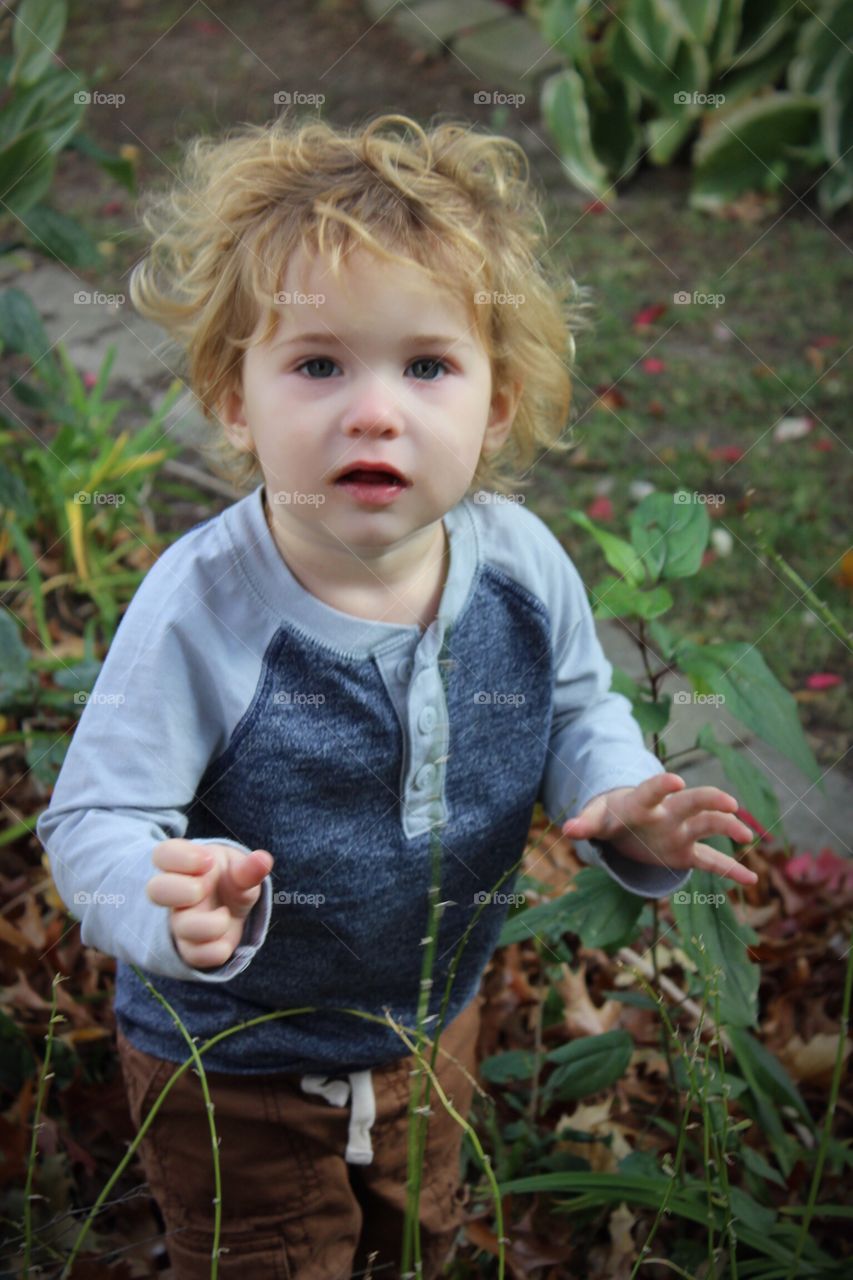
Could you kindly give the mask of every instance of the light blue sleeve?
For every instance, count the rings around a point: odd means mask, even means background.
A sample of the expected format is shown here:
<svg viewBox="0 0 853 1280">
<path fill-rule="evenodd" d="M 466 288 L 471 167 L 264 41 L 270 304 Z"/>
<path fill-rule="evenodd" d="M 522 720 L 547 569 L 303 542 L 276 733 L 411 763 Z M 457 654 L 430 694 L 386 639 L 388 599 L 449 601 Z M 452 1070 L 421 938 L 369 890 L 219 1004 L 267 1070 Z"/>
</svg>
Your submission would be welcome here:
<svg viewBox="0 0 853 1280">
<path fill-rule="evenodd" d="M 69 910 L 80 920 L 82 942 L 155 974 L 196 982 L 225 982 L 245 970 L 262 944 L 268 930 L 272 903 L 270 875 L 263 880 L 260 897 L 247 918 L 241 942 L 225 965 L 202 969 L 187 965 L 178 953 L 171 933 L 169 909 L 150 902 L 145 885 L 158 872 L 151 859 L 155 845 L 168 838 L 183 838 L 187 825 L 186 812 L 207 765 L 226 746 L 219 688 L 225 675 L 211 666 L 205 636 L 211 614 L 196 600 L 171 548 L 153 565 L 124 614 L 70 743 L 49 805 L 37 821 L 36 832 L 46 849 L 57 890 Z M 250 852 L 239 840 L 217 836 L 196 843 L 220 842 Z"/>
<path fill-rule="evenodd" d="M 551 612 L 555 671 L 552 722 L 548 759 L 540 791 L 541 802 L 550 820 L 559 825 L 578 814 L 596 795 L 619 787 L 634 786 L 666 769 L 646 747 L 627 698 L 611 690 L 612 668 L 600 645 L 586 591 L 575 567 L 556 538 L 548 531 L 550 541 L 548 606 Z M 645 897 L 661 897 L 681 888 L 691 872 L 643 864 L 624 856 L 609 845 L 577 841 L 578 855 L 585 861 L 602 866 L 624 889 Z"/>
</svg>

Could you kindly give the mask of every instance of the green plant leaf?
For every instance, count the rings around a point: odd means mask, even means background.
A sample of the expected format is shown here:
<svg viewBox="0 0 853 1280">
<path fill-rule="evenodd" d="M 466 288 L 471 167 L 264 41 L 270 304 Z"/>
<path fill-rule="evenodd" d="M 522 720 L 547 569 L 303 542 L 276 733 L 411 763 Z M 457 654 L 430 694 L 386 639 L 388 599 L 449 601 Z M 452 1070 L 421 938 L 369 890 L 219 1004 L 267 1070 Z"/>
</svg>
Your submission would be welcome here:
<svg viewBox="0 0 853 1280">
<path fill-rule="evenodd" d="M 727 1026 L 745 1026 L 753 1024 L 757 1017 L 757 996 L 759 980 L 759 967 L 749 959 L 746 948 L 759 940 L 755 931 L 737 920 L 727 900 L 721 880 L 709 872 L 694 870 L 690 882 L 690 889 L 673 893 L 670 899 L 671 909 L 679 930 L 684 948 L 704 978 L 710 978 L 716 967 L 721 971 L 716 980 L 719 999 L 720 1021 Z M 721 843 L 729 843 L 711 836 L 704 842 L 716 847 Z M 709 1014 L 713 1016 L 713 1005 L 709 1002 Z"/>
<path fill-rule="evenodd" d="M 816 138 L 819 127 L 819 101 L 812 96 L 779 92 L 753 99 L 726 112 L 718 112 L 718 117 L 698 140 L 693 150 L 694 174 L 689 201 L 693 208 L 714 210 L 747 191 L 777 190 L 780 173 L 784 170 L 789 180 L 794 178 L 794 168 L 808 173 L 810 165 L 792 165 L 792 148 L 806 146 Z"/>
<path fill-rule="evenodd" d="M 690 576 L 698 571 L 710 534 L 710 520 L 704 503 L 692 501 L 685 492 L 683 501 L 679 500 L 679 495 L 654 492 L 647 495 L 632 512 L 630 523 L 631 540 L 636 554 L 640 556 L 652 581 Z"/>
<path fill-rule="evenodd" d="M 5 350 L 25 354 L 35 363 L 41 361 L 50 347 L 50 343 L 38 312 L 28 294 L 20 289 L 13 287 L 0 292 L 0 339 Z"/>
<path fill-rule="evenodd" d="M 755 1085 L 778 1104 L 792 1107 L 812 1132 L 816 1126 L 797 1087 L 778 1058 L 762 1044 L 758 1038 L 745 1027 L 732 1027 L 727 1032 L 734 1055 L 747 1082 Z"/>
<path fill-rule="evenodd" d="M 51 153 L 43 134 L 31 133 L 20 137 L 0 150 L 0 188 L 9 211 L 22 221 L 27 211 L 45 195 L 51 184 L 57 157 Z"/>
<path fill-rule="evenodd" d="M 563 167 L 570 178 L 581 190 L 602 197 L 611 186 L 608 172 L 595 153 L 592 140 L 590 115 L 586 99 L 584 83 L 579 73 L 570 67 L 548 77 L 543 84 L 541 102 L 543 114 L 549 129 L 558 146 Z"/>
<path fill-rule="evenodd" d="M 535 1074 L 537 1067 L 537 1059 L 535 1054 L 526 1050 L 509 1050 L 489 1057 L 483 1060 L 479 1068 L 480 1073 L 484 1079 L 492 1083 L 501 1084 L 522 1080 L 528 1080 Z"/>
<path fill-rule="evenodd" d="M 26 687 L 29 681 L 28 663 L 29 659 L 29 650 L 22 640 L 19 627 L 14 617 L 6 608 L 0 607 L 0 699 L 12 694 Z"/>
<path fill-rule="evenodd" d="M 742 721 L 760 737 L 794 762 L 808 778 L 825 791 L 819 766 L 803 734 L 796 703 L 769 669 L 757 648 L 746 642 L 720 644 L 685 644 L 679 648 L 679 665 L 690 678 L 698 692 L 722 694 L 728 711 Z"/>
<path fill-rule="evenodd" d="M 595 524 L 585 513 L 577 510 L 571 510 L 566 513 L 570 519 L 591 534 L 602 549 L 608 564 L 630 585 L 639 586 L 643 584 L 645 577 L 642 561 L 630 543 Z"/>
<path fill-rule="evenodd" d="M 107 173 L 131 193 L 135 193 L 137 189 L 136 172 L 132 161 L 112 154 L 103 149 L 84 133 L 77 133 L 68 145 L 93 160 Z"/>
<path fill-rule="evenodd" d="M 664 586 L 658 586 L 648 591 L 641 591 L 624 580 L 609 575 L 590 591 L 595 602 L 594 617 L 601 618 L 635 616 L 648 620 L 664 614 L 672 607 L 673 601 L 671 594 Z"/>
<path fill-rule="evenodd" d="M 564 930 L 578 934 L 585 947 L 605 947 L 621 941 L 629 935 L 644 905 L 642 898 L 623 889 L 608 872 L 599 867 L 586 867 L 574 877 L 575 889 L 560 900 L 564 907 Z"/>
<path fill-rule="evenodd" d="M 13 85 L 26 85 L 38 80 L 51 65 L 53 57 L 59 47 L 66 24 L 67 10 L 65 0 L 22 0 L 17 8 L 12 29 L 12 44 L 15 57 L 10 79 Z"/>
<path fill-rule="evenodd" d="M 36 205 L 27 212 L 27 227 L 42 253 L 68 265 L 84 268 L 101 266 L 102 257 L 88 231 L 79 222 L 44 205 Z"/>
<path fill-rule="evenodd" d="M 779 804 L 775 791 L 766 776 L 743 751 L 717 741 L 710 725 L 702 725 L 697 740 L 697 746 L 718 758 L 722 765 L 724 773 L 733 785 L 734 793 L 743 808 L 750 812 L 768 831 L 785 832 L 781 818 Z"/>
<path fill-rule="evenodd" d="M 623 671 L 614 665 L 611 689 L 630 699 L 633 714 L 644 733 L 660 733 L 666 726 L 669 720 L 672 699 L 670 695 L 661 695 L 655 702 Z"/>
<path fill-rule="evenodd" d="M 543 1089 L 543 1107 L 547 1106 L 552 1098 L 557 1097 L 563 1100 L 583 1098 L 606 1088 L 622 1076 L 628 1067 L 634 1047 L 632 1037 L 625 1030 L 613 1030 L 608 1032 L 571 1041 L 546 1055 L 546 1061 L 558 1067 L 549 1077 Z"/>
<path fill-rule="evenodd" d="M 22 477 L 18 474 L 8 469 L 4 464 L 0 463 L 0 510 L 15 512 L 22 524 L 26 526 L 35 516 L 35 509 Z"/>
</svg>

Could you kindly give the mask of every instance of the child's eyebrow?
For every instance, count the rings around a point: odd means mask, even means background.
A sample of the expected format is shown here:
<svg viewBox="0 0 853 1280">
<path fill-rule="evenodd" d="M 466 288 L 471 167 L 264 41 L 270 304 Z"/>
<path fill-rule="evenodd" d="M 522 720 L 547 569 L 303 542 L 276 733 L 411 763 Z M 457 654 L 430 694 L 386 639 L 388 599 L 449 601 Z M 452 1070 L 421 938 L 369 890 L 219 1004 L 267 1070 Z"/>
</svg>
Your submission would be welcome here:
<svg viewBox="0 0 853 1280">
<path fill-rule="evenodd" d="M 272 350 L 288 345 L 301 344 L 328 345 L 335 342 L 345 346 L 337 336 L 329 331 L 290 335 L 273 344 Z M 426 344 L 439 344 L 449 347 L 467 347 L 471 345 L 468 339 L 462 336 L 455 336 L 428 334 L 405 335 L 400 341 L 401 346 L 406 346 L 417 343 Z"/>
</svg>

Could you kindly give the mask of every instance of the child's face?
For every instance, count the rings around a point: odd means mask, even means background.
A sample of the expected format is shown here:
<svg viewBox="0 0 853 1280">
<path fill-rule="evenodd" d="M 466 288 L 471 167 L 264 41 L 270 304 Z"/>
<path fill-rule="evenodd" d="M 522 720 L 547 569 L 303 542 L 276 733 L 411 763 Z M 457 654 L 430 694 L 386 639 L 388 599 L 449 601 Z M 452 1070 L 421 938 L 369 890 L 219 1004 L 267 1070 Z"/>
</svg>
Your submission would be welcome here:
<svg viewBox="0 0 853 1280">
<path fill-rule="evenodd" d="M 438 521 L 467 492 L 483 448 L 496 450 L 509 434 L 520 390 L 493 398 L 490 361 L 463 306 L 449 294 L 438 292 L 412 268 L 390 263 L 361 248 L 353 252 L 336 281 L 322 259 L 294 258 L 281 287 L 292 300 L 281 306 L 278 327 L 267 344 L 250 346 L 243 357 L 242 394 L 233 396 L 223 410 L 223 422 L 232 441 L 255 451 L 262 469 L 270 511 L 279 529 L 333 545 L 389 546 Z M 408 484 L 395 490 L 334 483 L 337 477 L 360 461 L 394 466 Z"/>
</svg>

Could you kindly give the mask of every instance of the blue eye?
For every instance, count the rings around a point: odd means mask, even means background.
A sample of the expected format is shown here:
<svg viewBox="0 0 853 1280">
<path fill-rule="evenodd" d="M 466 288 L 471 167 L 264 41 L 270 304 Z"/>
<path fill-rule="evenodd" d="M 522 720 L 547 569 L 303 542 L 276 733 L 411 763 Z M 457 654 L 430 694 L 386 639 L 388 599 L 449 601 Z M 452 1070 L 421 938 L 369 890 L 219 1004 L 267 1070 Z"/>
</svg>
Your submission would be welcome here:
<svg viewBox="0 0 853 1280">
<path fill-rule="evenodd" d="M 334 362 L 328 358 L 324 357 L 316 357 L 305 361 L 298 366 L 298 371 L 306 370 L 309 365 L 325 365 L 335 367 Z"/>
<path fill-rule="evenodd" d="M 447 364 L 442 360 L 434 358 L 420 358 L 412 362 L 411 369 L 418 365 L 425 365 L 432 369 L 442 368 L 446 372 L 448 368 Z M 419 380 L 434 381 L 437 379 L 430 377 L 425 378 L 419 378 Z"/>
</svg>

